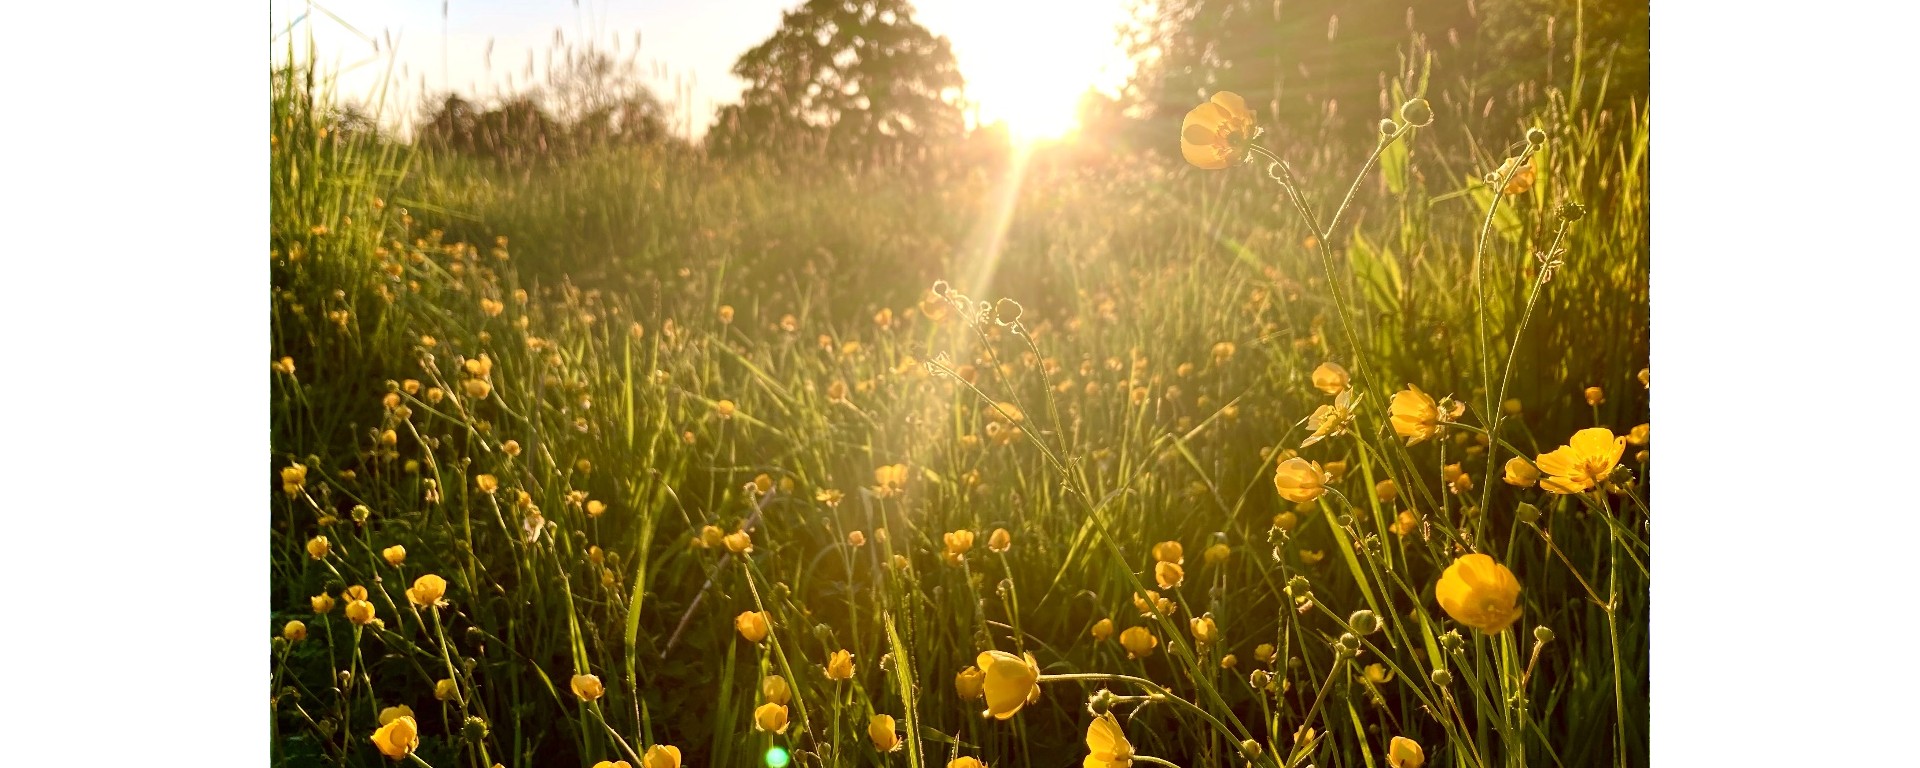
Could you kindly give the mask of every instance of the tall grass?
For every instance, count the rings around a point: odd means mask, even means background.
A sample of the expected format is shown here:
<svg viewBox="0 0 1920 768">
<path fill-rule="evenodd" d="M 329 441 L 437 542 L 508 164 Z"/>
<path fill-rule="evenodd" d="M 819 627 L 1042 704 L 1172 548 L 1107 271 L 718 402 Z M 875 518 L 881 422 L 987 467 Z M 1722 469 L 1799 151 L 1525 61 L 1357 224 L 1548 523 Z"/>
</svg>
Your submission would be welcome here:
<svg viewBox="0 0 1920 768">
<path fill-rule="evenodd" d="M 1260 166 L 1210 174 L 1156 159 L 1059 150 L 1026 161 L 1003 231 L 994 216 L 1011 164 L 980 160 L 857 173 L 722 164 L 681 149 L 631 148 L 551 169 L 504 173 L 369 137 L 328 136 L 326 83 L 307 67 L 274 72 L 274 356 L 273 454 L 273 627 L 300 619 L 310 634 L 274 649 L 275 759 L 296 764 L 384 765 L 369 739 L 382 709 L 407 704 L 423 733 L 414 759 L 432 765 L 591 765 L 677 744 L 691 765 L 746 765 L 777 744 L 809 765 L 939 765 L 960 754 L 998 765 L 1053 765 L 1081 759 L 1089 695 L 1151 692 L 1114 674 L 1153 682 L 1171 699 L 1118 706 L 1136 752 L 1191 766 L 1242 763 L 1240 739 L 1259 743 L 1259 765 L 1381 766 L 1392 735 L 1424 744 L 1429 766 L 1644 764 L 1646 759 L 1647 466 L 1628 453 L 1637 482 L 1627 495 L 1556 496 L 1499 482 L 1505 458 L 1549 452 L 1579 428 L 1645 423 L 1647 113 L 1607 114 L 1551 97 L 1524 123 L 1472 126 L 1485 145 L 1441 143 L 1448 133 L 1317 137 L 1359 153 L 1276 145 L 1321 216 L 1336 207 L 1368 150 L 1382 153 L 1337 227 L 1313 233 Z M 1520 578 L 1524 618 L 1497 636 L 1458 626 L 1433 601 L 1440 570 L 1467 550 L 1490 553 Z M 1040 700 L 1001 722 L 956 692 L 955 676 L 987 648 L 1033 654 L 1047 677 Z M 1445 439 L 1407 447 L 1386 428 L 1386 402 L 1409 382 L 1468 406 Z M 1304 419 L 1329 400 L 1308 378 L 1326 360 L 1354 369 L 1361 396 L 1354 432 L 1301 449 Z M 1335 494 L 1296 508 L 1273 492 L 1274 464 L 1292 452 L 1345 466 Z M 1497 197 L 1482 175 L 1531 145 L 1539 179 L 1527 193 Z M 314 612 L 309 597 L 364 586 L 383 627 Z M 753 729 L 767 674 L 791 684 L 791 725 L 780 736 Z M 1088 633 L 1100 618 L 1153 631 L 1160 646 L 1142 659 Z M 1162 540 L 1185 544 L 1185 585 L 1161 591 L 1150 552 Z M 886 756 L 867 743 L 869 715 L 895 716 L 909 747 Z M 448 580 L 447 606 L 415 607 L 402 591 L 427 572 Z M 1337 641 L 1355 610 L 1374 610 L 1386 627 L 1345 653 Z M 762 609 L 774 618 L 767 643 L 743 641 L 733 617 Z M 751 533 L 750 554 L 702 542 L 707 527 Z M 821 668 L 835 649 L 854 653 L 855 677 L 830 681 Z M 1171 613 L 1144 617 L 1132 598 L 1150 588 L 1172 601 Z M 589 703 L 569 690 L 575 674 L 597 674 L 607 694 Z M 1209 613 L 1222 639 L 1198 646 L 1187 621 Z M 944 557 L 951 531 L 978 533 L 964 557 Z M 1458 463 L 1474 487 L 1451 492 L 1443 467 Z M 898 488 L 878 482 L 876 467 L 906 465 Z M 283 489 L 279 471 L 297 462 L 305 483 Z M 1011 534 L 1005 553 L 985 546 L 997 528 Z M 973 298 L 930 295 L 936 279 Z M 1539 254 L 1563 262 L 1544 283 Z M 1501 392 L 1520 406 L 1500 423 Z M 1397 499 L 1373 492 L 1391 476 Z M 1394 99 L 1423 87 L 1405 77 Z"/>
</svg>

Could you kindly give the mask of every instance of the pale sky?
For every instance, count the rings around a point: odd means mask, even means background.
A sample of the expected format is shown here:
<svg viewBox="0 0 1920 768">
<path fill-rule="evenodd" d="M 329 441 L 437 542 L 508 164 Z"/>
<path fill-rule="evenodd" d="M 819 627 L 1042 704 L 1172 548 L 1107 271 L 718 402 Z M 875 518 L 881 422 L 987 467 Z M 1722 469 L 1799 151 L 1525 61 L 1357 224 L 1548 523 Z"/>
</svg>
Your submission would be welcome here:
<svg viewBox="0 0 1920 768">
<path fill-rule="evenodd" d="M 688 89 L 693 134 L 703 134 L 718 106 L 737 101 L 743 84 L 728 72 L 739 55 L 767 38 L 779 24 L 781 13 L 802 0 L 578 0 L 449 0 L 444 19 L 442 0 L 332 0 L 322 3 L 274 2 L 271 14 L 276 35 L 304 15 L 306 21 L 294 27 L 293 39 L 300 44 L 310 32 L 324 68 L 339 68 L 338 97 L 370 103 L 390 63 L 394 72 L 385 123 L 402 126 L 419 111 L 421 91 L 453 90 L 488 97 L 523 88 L 530 60 L 536 83 L 544 82 L 546 63 L 558 37 L 577 46 L 589 41 L 624 58 L 633 56 L 658 96 L 671 102 Z M 1127 20 L 1129 0 L 916 0 L 917 21 L 950 41 L 982 123 L 1005 119 L 1016 133 L 1055 135 L 1068 128 L 1078 96 L 1090 87 L 1113 93 L 1132 69 L 1117 41 L 1116 28 Z M 275 37 L 274 59 L 284 59 L 288 37 Z"/>
</svg>

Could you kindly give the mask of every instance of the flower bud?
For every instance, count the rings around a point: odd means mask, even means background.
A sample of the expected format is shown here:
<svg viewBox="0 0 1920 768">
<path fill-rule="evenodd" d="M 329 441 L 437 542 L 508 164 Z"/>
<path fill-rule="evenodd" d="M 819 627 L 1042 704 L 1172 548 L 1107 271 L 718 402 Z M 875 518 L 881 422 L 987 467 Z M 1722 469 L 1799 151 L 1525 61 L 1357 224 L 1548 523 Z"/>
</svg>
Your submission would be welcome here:
<svg viewBox="0 0 1920 768">
<path fill-rule="evenodd" d="M 1542 144 L 1546 141 L 1547 137 L 1544 131 L 1536 126 L 1528 130 L 1526 134 L 1526 140 L 1531 145 L 1538 146 Z"/>
<path fill-rule="evenodd" d="M 1363 609 L 1355 612 L 1350 616 L 1348 623 L 1354 632 L 1362 636 L 1374 633 L 1380 628 L 1380 622 L 1378 618 L 1372 611 Z"/>
<path fill-rule="evenodd" d="M 1401 117 L 1414 127 L 1423 127 L 1431 124 L 1435 118 L 1429 103 L 1423 98 L 1413 98 L 1404 103 L 1401 107 Z"/>
<path fill-rule="evenodd" d="M 1249 674 L 1249 685 L 1257 690 L 1263 690 L 1271 683 L 1271 674 L 1265 670 L 1257 669 Z"/>
<path fill-rule="evenodd" d="M 490 729 L 487 721 L 477 716 L 469 716 L 465 721 L 463 727 L 463 735 L 470 741 L 478 741 L 487 737 Z"/>
<path fill-rule="evenodd" d="M 1378 129 L 1382 136 L 1391 136 L 1398 128 L 1398 124 L 1394 121 L 1390 119 L 1383 119 L 1379 122 Z"/>
<path fill-rule="evenodd" d="M 1110 690 L 1103 688 L 1095 692 L 1088 701 L 1088 710 L 1096 717 L 1106 715 L 1111 709 L 1115 701 L 1115 696 Z"/>
<path fill-rule="evenodd" d="M 1450 686 L 1453 681 L 1452 676 L 1446 669 L 1435 669 L 1431 675 L 1431 680 L 1435 685 L 1443 687 Z"/>
<path fill-rule="evenodd" d="M 1516 510 L 1516 516 L 1521 522 L 1529 524 L 1534 524 L 1538 522 L 1541 516 L 1541 511 L 1535 506 L 1529 503 L 1521 502 Z"/>
<path fill-rule="evenodd" d="M 1553 630 L 1543 625 L 1535 628 L 1533 632 L 1536 641 L 1540 643 L 1547 643 L 1552 641 L 1555 636 Z"/>
<path fill-rule="evenodd" d="M 1586 212 L 1585 207 L 1581 204 L 1569 201 L 1570 202 L 1564 202 L 1558 207 L 1557 212 L 1558 217 L 1563 221 L 1568 222 L 1574 222 L 1583 218 Z"/>
<path fill-rule="evenodd" d="M 1241 755 L 1250 761 L 1258 759 L 1262 752 L 1261 745 L 1256 741 L 1252 739 L 1245 739 L 1240 744 Z"/>
</svg>

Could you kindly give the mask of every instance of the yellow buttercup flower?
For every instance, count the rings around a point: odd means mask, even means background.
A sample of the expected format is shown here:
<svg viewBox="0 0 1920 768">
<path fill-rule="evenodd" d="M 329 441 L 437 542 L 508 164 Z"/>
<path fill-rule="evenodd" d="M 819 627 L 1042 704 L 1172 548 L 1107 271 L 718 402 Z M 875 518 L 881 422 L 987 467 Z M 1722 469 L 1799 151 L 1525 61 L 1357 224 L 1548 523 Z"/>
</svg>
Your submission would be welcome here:
<svg viewBox="0 0 1920 768">
<path fill-rule="evenodd" d="M 1153 546 L 1151 551 L 1154 559 L 1158 562 L 1184 564 L 1183 548 L 1180 542 L 1170 540 L 1161 542 Z"/>
<path fill-rule="evenodd" d="M 604 685 L 596 675 L 588 674 L 576 674 L 571 679 L 571 689 L 579 698 L 585 701 L 593 701 L 603 696 L 605 692 Z"/>
<path fill-rule="evenodd" d="M 1511 485 L 1524 488 L 1534 487 L 1540 478 L 1540 472 L 1533 464 L 1522 457 L 1516 456 L 1506 461 L 1504 481 Z"/>
<path fill-rule="evenodd" d="M 1175 607 L 1171 600 L 1163 597 L 1157 592 L 1150 590 L 1143 596 L 1137 593 L 1133 597 L 1134 604 L 1143 617 L 1150 618 L 1158 614 L 1171 615 Z"/>
<path fill-rule="evenodd" d="M 1357 399 L 1351 390 L 1339 392 L 1333 404 L 1319 406 L 1306 420 L 1306 425 L 1311 428 L 1311 434 L 1300 444 L 1302 449 L 1327 438 L 1345 434 L 1353 422 L 1354 414 L 1353 403 Z"/>
<path fill-rule="evenodd" d="M 734 624 L 741 636 L 752 643 L 758 644 L 766 638 L 770 630 L 768 613 L 763 612 L 748 611 L 740 614 L 736 617 Z"/>
<path fill-rule="evenodd" d="M 1364 667 L 1362 673 L 1366 680 L 1377 685 L 1389 682 L 1394 678 L 1394 672 L 1378 662 Z"/>
<path fill-rule="evenodd" d="M 882 498 L 891 498 L 903 494 L 908 477 L 908 470 L 906 464 L 896 464 L 877 467 L 874 472 L 875 482 L 875 493 Z"/>
<path fill-rule="evenodd" d="M 1006 528 L 996 528 L 989 537 L 988 545 L 988 549 L 996 553 L 1004 553 L 1010 549 L 1011 543 L 1011 534 Z"/>
<path fill-rule="evenodd" d="M 723 420 L 732 418 L 735 414 L 737 410 L 736 405 L 730 400 L 723 399 L 715 402 L 715 411 L 717 416 Z"/>
<path fill-rule="evenodd" d="M 964 701 L 969 701 L 981 698 L 984 694 L 985 672 L 977 666 L 970 666 L 955 675 L 955 687 L 957 695 Z"/>
<path fill-rule="evenodd" d="M 593 768 L 632 768 L 631 764 L 626 761 L 606 761 L 602 760 L 594 764 Z"/>
<path fill-rule="evenodd" d="M 902 742 L 896 729 L 896 722 L 892 716 L 884 714 L 876 714 L 871 718 L 867 732 L 872 742 L 877 750 L 884 753 L 896 750 L 901 746 Z"/>
<path fill-rule="evenodd" d="M 1506 183 L 1502 191 L 1506 195 L 1517 195 L 1528 191 L 1534 184 L 1536 172 L 1531 155 L 1525 165 L 1519 165 L 1519 157 L 1508 157 L 1499 168 L 1487 174 L 1485 180 L 1489 185 L 1498 184 L 1505 178 Z M 1511 172 L 1511 178 L 1507 177 Z"/>
<path fill-rule="evenodd" d="M 763 679 L 761 687 L 764 698 L 769 702 L 776 704 L 785 705 L 791 702 L 791 690 L 789 685 L 783 677 L 778 675 L 770 675 Z"/>
<path fill-rule="evenodd" d="M 1226 562 L 1231 557 L 1231 549 L 1226 543 L 1215 543 L 1207 548 L 1203 554 L 1204 562 L 1209 565 L 1218 565 Z"/>
<path fill-rule="evenodd" d="M 1519 618 L 1521 611 L 1518 601 L 1520 586 L 1512 572 L 1487 555 L 1476 553 L 1460 557 L 1443 572 L 1435 590 L 1437 601 L 1449 616 L 1463 624 L 1489 634 L 1499 633 Z"/>
<path fill-rule="evenodd" d="M 407 717 L 411 718 L 414 714 L 410 707 L 403 705 L 399 705 L 391 707 L 384 708 L 377 714 L 377 722 L 381 725 L 386 725 L 401 717 Z"/>
<path fill-rule="evenodd" d="M 499 487 L 498 479 L 494 475 L 488 474 L 475 475 L 475 484 L 477 489 L 482 492 L 490 495 L 495 493 Z"/>
<path fill-rule="evenodd" d="M 1311 374 L 1312 385 L 1324 393 L 1331 395 L 1336 395 L 1347 389 L 1350 383 L 1350 377 L 1347 371 L 1340 365 L 1330 362 L 1322 362 Z"/>
<path fill-rule="evenodd" d="M 1180 564 L 1173 562 L 1157 562 L 1154 571 L 1156 581 L 1162 589 L 1172 589 L 1181 585 L 1184 580 L 1184 570 Z"/>
<path fill-rule="evenodd" d="M 1144 627 L 1134 626 L 1121 632 L 1119 642 L 1128 652 L 1130 658 L 1139 659 L 1151 655 L 1153 651 L 1159 642 L 1156 636 Z"/>
<path fill-rule="evenodd" d="M 1113 621 L 1109 618 L 1100 618 L 1092 627 L 1090 633 L 1093 638 L 1096 642 L 1104 641 L 1111 637 L 1114 631 L 1114 626 Z"/>
<path fill-rule="evenodd" d="M 458 685 L 456 681 L 452 679 L 441 679 L 435 682 L 434 691 L 434 696 L 436 700 L 447 701 L 458 699 Z"/>
<path fill-rule="evenodd" d="M 1407 444 L 1411 446 L 1431 438 L 1438 433 L 1441 420 L 1441 412 L 1435 400 L 1410 383 L 1407 389 L 1394 394 L 1389 405 L 1390 420 L 1396 434 L 1407 439 Z"/>
<path fill-rule="evenodd" d="M 657 744 L 648 748 L 642 757 L 642 768 L 680 768 L 682 759 L 681 752 L 676 746 Z"/>
<path fill-rule="evenodd" d="M 1389 530 L 1398 535 L 1403 536 L 1409 535 L 1418 529 L 1420 520 L 1411 510 L 1402 510 L 1398 514 L 1394 523 L 1389 525 Z"/>
<path fill-rule="evenodd" d="M 331 595 L 323 594 L 310 597 L 310 602 L 313 612 L 317 614 L 327 614 L 331 612 L 335 606 L 335 600 Z"/>
<path fill-rule="evenodd" d="M 729 552 L 736 555 L 744 555 L 751 554 L 753 550 L 752 539 L 749 532 L 741 530 L 724 536 L 722 540 Z"/>
<path fill-rule="evenodd" d="M 704 525 L 693 541 L 694 545 L 703 548 L 717 548 L 725 546 L 727 534 L 717 526 L 711 525 Z M 750 536 L 747 541 L 750 543 Z"/>
<path fill-rule="evenodd" d="M 1295 503 L 1307 503 L 1319 498 L 1323 493 L 1329 477 L 1319 464 L 1299 457 L 1292 457 L 1277 465 L 1274 477 L 1274 483 L 1277 491 L 1282 498 Z"/>
<path fill-rule="evenodd" d="M 986 764 L 975 758 L 970 756 L 962 756 L 952 760 L 947 764 L 947 768 L 989 768 Z"/>
<path fill-rule="evenodd" d="M 306 481 L 307 467 L 301 464 L 294 463 L 284 468 L 280 472 L 284 492 L 290 496 L 298 493 L 304 486 Z"/>
<path fill-rule="evenodd" d="M 1425 761 L 1424 751 L 1417 742 L 1402 736 L 1396 736 L 1391 739 L 1387 754 L 1388 765 L 1392 768 L 1422 768 Z"/>
<path fill-rule="evenodd" d="M 400 545 L 395 545 L 382 550 L 382 557 L 391 565 L 398 566 L 404 563 L 407 555 L 405 548 Z"/>
<path fill-rule="evenodd" d="M 855 671 L 852 654 L 843 648 L 832 653 L 826 665 L 826 676 L 832 680 L 846 680 L 852 678 Z"/>
<path fill-rule="evenodd" d="M 1183 120 L 1181 131 L 1181 147 L 1184 158 L 1193 165 L 1205 169 L 1223 169 L 1234 162 L 1243 160 L 1255 135 L 1253 114 L 1247 107 L 1243 98 L 1234 93 L 1223 91 L 1214 94 L 1209 101 L 1190 110 Z"/>
<path fill-rule="evenodd" d="M 306 549 L 311 558 L 315 560 L 320 560 L 325 558 L 330 552 L 330 543 L 326 536 L 315 536 L 306 544 Z"/>
<path fill-rule="evenodd" d="M 847 533 L 847 543 L 851 546 L 856 548 L 863 547 L 867 541 L 865 533 L 859 530 L 855 530 Z"/>
<path fill-rule="evenodd" d="M 291 643 L 297 643 L 303 641 L 307 636 L 307 628 L 303 621 L 294 620 L 286 623 L 283 628 L 283 637 Z"/>
<path fill-rule="evenodd" d="M 1637 447 L 1642 447 L 1647 446 L 1650 442 L 1650 424 L 1644 423 L 1632 428 L 1627 436 L 1627 442 Z"/>
<path fill-rule="evenodd" d="M 369 624 L 375 620 L 375 609 L 373 604 L 367 600 L 358 599 L 347 602 L 344 612 L 346 617 L 353 623 L 359 625 Z"/>
<path fill-rule="evenodd" d="M 942 534 L 945 545 L 945 553 L 949 558 L 961 556 L 969 552 L 973 544 L 975 536 L 972 530 L 958 530 Z"/>
<path fill-rule="evenodd" d="M 980 653 L 975 663 L 984 673 L 984 690 L 986 701 L 985 715 L 1001 720 L 1009 719 L 1030 701 L 1037 700 L 1039 692 L 1038 684 L 1039 672 L 1037 663 L 1030 654 L 1019 656 L 996 650 Z"/>
<path fill-rule="evenodd" d="M 1117 719 L 1109 712 L 1094 719 L 1087 730 L 1085 740 L 1090 754 L 1083 762 L 1083 768 L 1127 768 L 1133 763 L 1133 749 Z"/>
<path fill-rule="evenodd" d="M 1584 398 L 1588 405 L 1593 406 L 1598 406 L 1605 402 L 1604 390 L 1600 387 L 1596 386 L 1586 387 L 1583 393 Z"/>
<path fill-rule="evenodd" d="M 387 757 L 396 761 L 404 759 L 417 748 L 419 740 L 417 724 L 412 716 L 401 716 L 381 725 L 372 735 L 371 740 L 380 752 Z"/>
<path fill-rule="evenodd" d="M 754 719 L 756 728 L 762 731 L 777 734 L 784 733 L 788 726 L 788 708 L 782 704 L 767 703 L 759 706 L 754 712 Z"/>
<path fill-rule="evenodd" d="M 1541 481 L 1541 487 L 1555 494 L 1575 494 L 1590 490 L 1606 480 L 1624 452 L 1626 437 L 1616 437 L 1604 426 L 1577 431 L 1567 444 L 1550 453 L 1538 456 L 1535 462 L 1540 472 L 1549 476 Z"/>
<path fill-rule="evenodd" d="M 1190 619 L 1190 628 L 1196 644 L 1203 646 L 1210 645 L 1218 640 L 1219 632 L 1216 621 L 1209 615 Z"/>
<path fill-rule="evenodd" d="M 433 574 L 426 574 L 416 579 L 412 587 L 405 591 L 410 602 L 421 607 L 427 607 L 439 604 L 444 596 L 448 584 L 443 578 Z"/>
</svg>

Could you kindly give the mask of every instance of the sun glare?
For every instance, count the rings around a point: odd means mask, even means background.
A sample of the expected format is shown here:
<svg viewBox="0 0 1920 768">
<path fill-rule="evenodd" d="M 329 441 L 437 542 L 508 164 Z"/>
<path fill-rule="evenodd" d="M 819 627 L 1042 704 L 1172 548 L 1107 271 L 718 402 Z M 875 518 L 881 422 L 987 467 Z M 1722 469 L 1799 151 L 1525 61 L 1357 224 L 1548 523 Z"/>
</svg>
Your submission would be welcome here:
<svg viewBox="0 0 1920 768">
<path fill-rule="evenodd" d="M 1127 17 L 1124 0 L 1062 0 L 1046 2 L 1023 0 L 925 0 L 918 4 L 920 21 L 950 37 L 965 84 L 967 98 L 977 104 L 979 124 L 1004 123 L 1011 136 L 1024 143 L 1069 137 L 1078 127 L 1078 104 L 1088 89 L 1115 92 L 1133 68 L 1113 29 Z"/>
</svg>

